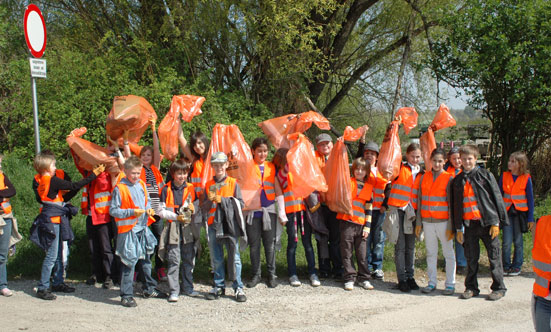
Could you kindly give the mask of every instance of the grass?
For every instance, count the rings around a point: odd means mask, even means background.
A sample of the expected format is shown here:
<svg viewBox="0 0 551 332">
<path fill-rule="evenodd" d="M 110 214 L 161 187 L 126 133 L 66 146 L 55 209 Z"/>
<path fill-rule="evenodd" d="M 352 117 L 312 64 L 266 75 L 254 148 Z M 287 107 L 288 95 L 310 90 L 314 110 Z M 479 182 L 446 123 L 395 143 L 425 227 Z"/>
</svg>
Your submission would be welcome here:
<svg viewBox="0 0 551 332">
<path fill-rule="evenodd" d="M 8 265 L 8 275 L 10 279 L 31 279 L 39 277 L 41 266 L 44 256 L 44 252 L 28 240 L 30 226 L 38 213 L 39 205 L 35 200 L 31 185 L 35 172 L 30 161 L 7 157 L 3 160 L 3 170 L 17 190 L 17 195 L 11 200 L 14 210 L 14 214 L 18 221 L 19 229 L 24 238 L 17 246 L 17 252 L 15 256 L 9 258 Z M 71 247 L 68 276 L 72 280 L 85 280 L 91 272 L 85 225 L 85 217 L 80 214 L 72 219 L 72 224 L 75 235 L 75 240 Z M 202 242 L 204 250 L 202 255 L 196 263 L 195 278 L 199 281 L 207 281 L 211 278 L 208 271 L 210 265 L 206 240 L 203 231 Z M 282 250 L 276 252 L 276 261 L 277 273 L 280 278 L 286 278 L 287 274 L 286 251 L 287 237 L 284 230 L 281 238 Z M 383 268 L 385 272 L 395 272 L 394 257 L 394 246 L 387 243 L 385 247 Z M 527 232 L 524 236 L 524 271 L 531 270 L 531 262 L 532 234 Z M 426 255 L 424 242 L 417 242 L 415 267 L 422 270 L 426 269 Z M 307 276 L 307 265 L 302 245 L 299 240 L 297 251 L 297 270 L 299 275 Z M 81 178 L 71 160 L 58 160 L 57 167 L 64 169 L 75 181 Z M 244 281 L 250 277 L 250 264 L 249 249 L 241 252 L 243 267 L 242 274 Z M 540 201 L 536 208 L 536 216 L 551 213 L 551 196 Z M 481 256 L 482 260 L 481 273 L 489 272 L 485 249 L 481 243 Z M 74 206 L 79 206 L 80 195 L 76 195 L 72 202 Z M 438 266 L 443 268 L 444 260 L 440 251 Z M 263 276 L 265 269 L 265 261 L 262 254 Z M 316 245 L 313 249 L 317 251 Z"/>
</svg>

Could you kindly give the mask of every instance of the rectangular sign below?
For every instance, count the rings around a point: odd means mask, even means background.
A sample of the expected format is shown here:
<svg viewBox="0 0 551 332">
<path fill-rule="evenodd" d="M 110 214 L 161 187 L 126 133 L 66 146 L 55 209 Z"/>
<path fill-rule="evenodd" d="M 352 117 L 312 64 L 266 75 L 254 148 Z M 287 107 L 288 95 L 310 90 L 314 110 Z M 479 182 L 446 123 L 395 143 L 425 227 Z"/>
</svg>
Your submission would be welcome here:
<svg viewBox="0 0 551 332">
<path fill-rule="evenodd" d="M 29 58 L 31 73 L 31 77 L 38 78 L 47 78 L 47 70 L 46 61 L 45 59 Z"/>
</svg>

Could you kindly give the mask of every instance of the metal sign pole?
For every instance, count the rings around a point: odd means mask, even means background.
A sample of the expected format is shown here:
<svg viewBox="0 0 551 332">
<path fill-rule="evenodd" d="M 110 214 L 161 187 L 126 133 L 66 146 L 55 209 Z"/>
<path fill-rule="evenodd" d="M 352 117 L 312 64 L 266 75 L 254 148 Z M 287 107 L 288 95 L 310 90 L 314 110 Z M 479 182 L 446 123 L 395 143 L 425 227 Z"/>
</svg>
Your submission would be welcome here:
<svg viewBox="0 0 551 332">
<path fill-rule="evenodd" d="M 39 154 L 41 152 L 40 141 L 39 125 L 38 112 L 37 98 L 36 87 L 36 79 L 33 77 L 31 77 L 32 96 L 33 100 L 33 106 L 34 124 L 35 138 L 35 142 L 36 154 Z"/>
</svg>

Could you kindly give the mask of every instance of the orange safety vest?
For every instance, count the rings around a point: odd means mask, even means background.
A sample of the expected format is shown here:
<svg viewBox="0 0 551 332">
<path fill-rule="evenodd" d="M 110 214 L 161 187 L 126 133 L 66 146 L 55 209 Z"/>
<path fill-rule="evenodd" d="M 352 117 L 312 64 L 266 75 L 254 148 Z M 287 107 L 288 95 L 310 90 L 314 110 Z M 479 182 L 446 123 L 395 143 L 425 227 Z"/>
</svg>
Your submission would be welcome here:
<svg viewBox="0 0 551 332">
<path fill-rule="evenodd" d="M 191 174 L 191 178 L 190 181 L 193 186 L 194 186 L 196 195 L 200 194 L 202 192 L 203 188 L 201 184 L 203 174 L 204 162 L 203 158 L 201 157 L 201 158 L 196 160 L 193 164 L 193 170 Z"/>
<path fill-rule="evenodd" d="M 406 206 L 409 201 L 414 209 L 417 209 L 417 195 L 419 183 L 421 172 L 419 172 L 414 181 L 411 169 L 408 165 L 402 164 L 398 178 L 392 182 L 391 189 L 389 196 L 388 205 L 397 207 L 401 208 Z"/>
<path fill-rule="evenodd" d="M 235 194 L 236 180 L 237 179 L 227 176 L 225 180 L 220 184 L 220 188 L 216 189 L 216 194 L 225 197 L 231 197 Z M 209 226 L 214 222 L 215 214 L 217 207 L 217 203 L 213 203 L 211 208 L 208 213 L 208 217 L 207 222 Z M 214 186 L 216 183 L 214 178 L 207 182 L 205 186 L 206 190 L 207 198 L 212 186 Z"/>
<path fill-rule="evenodd" d="M 513 203 L 516 210 L 521 211 L 528 211 L 528 202 L 526 194 L 526 188 L 528 181 L 530 178 L 530 174 L 524 174 L 517 177 L 516 181 L 514 180 L 511 172 L 504 172 L 502 178 L 502 188 L 504 193 L 503 198 L 507 211 L 508 211 Z"/>
<path fill-rule="evenodd" d="M 449 208 L 447 200 L 447 187 L 450 180 L 453 176 L 449 173 L 444 171 L 434 180 L 434 173 L 431 171 L 427 171 L 423 176 L 421 184 L 421 217 L 426 219 L 433 218 L 431 219 L 447 220 L 449 217 Z"/>
<path fill-rule="evenodd" d="M 363 188 L 359 189 L 357 180 L 355 178 L 351 178 L 352 209 L 353 214 L 351 215 L 340 213 L 337 214 L 337 219 L 348 221 L 361 225 L 365 225 L 366 221 L 365 208 L 365 204 L 372 199 L 373 187 L 372 185 L 368 183 L 364 184 Z"/>
<path fill-rule="evenodd" d="M 549 296 L 550 291 L 551 273 L 551 216 L 547 215 L 540 218 L 536 225 L 536 228 L 534 238 L 534 245 L 532 251 L 533 269 L 536 274 L 536 279 L 533 286 L 533 292 L 536 296 L 545 297 Z"/>
<path fill-rule="evenodd" d="M 315 153 L 316 160 L 317 160 L 320 167 L 323 173 L 325 167 L 326 161 L 326 156 L 321 153 L 320 152 L 316 150 Z"/>
<path fill-rule="evenodd" d="M 275 165 L 268 161 L 264 163 L 264 172 L 262 173 L 260 172 L 260 168 L 258 164 L 255 164 L 255 172 L 259 185 L 264 191 L 268 200 L 273 201 L 275 200 L 275 176 L 276 172 Z"/>
<path fill-rule="evenodd" d="M 166 200 L 165 205 L 166 209 L 172 212 L 177 213 L 177 209 L 182 205 L 183 205 L 189 195 L 192 203 L 195 199 L 195 194 L 193 185 L 187 182 L 182 197 L 182 204 L 175 204 L 174 200 L 174 196 L 172 188 L 172 181 L 170 181 L 163 187 L 166 187 Z M 173 222 L 173 220 L 168 220 L 169 222 Z"/>
<path fill-rule="evenodd" d="M 475 194 L 473 188 L 468 180 L 465 184 L 463 194 L 463 220 L 481 220 L 481 214 L 478 208 Z"/>
<path fill-rule="evenodd" d="M 449 165 L 445 171 L 449 173 L 454 177 L 456 176 L 455 172 L 456 170 L 454 166 L 453 165 Z M 458 171 L 457 175 L 461 173 L 462 171 L 462 170 L 460 167 L 459 172 Z"/>
<path fill-rule="evenodd" d="M 156 183 L 159 189 L 163 187 L 164 185 L 164 181 L 162 177 L 162 175 L 157 167 L 151 164 L 150 168 L 154 175 Z M 146 180 L 146 171 L 145 166 L 143 166 L 141 171 L 140 178 L 148 187 L 149 185 Z"/>
<path fill-rule="evenodd" d="M 293 177 L 291 173 L 288 173 L 288 177 L 287 180 L 283 186 L 283 191 L 285 206 L 285 210 L 286 214 L 288 214 L 305 210 L 305 207 L 301 198 L 295 197 L 292 191 L 293 185 Z"/>
<path fill-rule="evenodd" d="M 0 201 L 0 206 L 3 212 L 3 214 L 8 214 L 12 212 L 12 206 L 11 206 L 9 198 L 3 198 L 1 202 Z M 7 188 L 7 186 L 5 184 L 5 178 L 4 173 L 0 172 L 0 190 L 3 190 Z"/>
<path fill-rule="evenodd" d="M 388 182 L 377 169 L 376 176 L 373 176 L 373 173 L 370 172 L 367 183 L 373 187 L 373 209 L 381 209 L 385 197 L 384 195 L 384 191 Z"/>
<path fill-rule="evenodd" d="M 111 178 L 108 172 L 103 172 L 89 184 L 85 186 L 82 193 L 81 206 L 81 212 L 85 215 L 91 215 L 93 225 L 98 225 L 110 222 L 109 208 L 111 201 L 111 191 L 112 193 Z M 90 211 L 88 205 L 90 200 L 89 198 L 92 198 L 92 208 Z"/>
<path fill-rule="evenodd" d="M 127 185 L 123 183 L 120 183 L 116 186 L 119 190 L 121 200 L 121 204 L 120 209 L 138 209 L 138 208 L 133 201 L 129 190 Z M 138 222 L 138 217 L 133 215 L 126 218 L 115 218 L 116 223 L 119 234 L 129 232 Z M 147 207 L 148 195 L 144 181 L 138 180 L 144 191 L 145 200 L 145 204 Z M 147 227 L 156 221 L 153 217 L 148 217 Z"/>
<path fill-rule="evenodd" d="M 47 196 L 50 188 L 51 176 L 47 175 L 37 175 L 39 176 L 34 178 L 37 180 L 38 186 L 37 191 L 42 202 L 62 206 L 63 202 L 62 191 L 59 191 L 54 199 L 51 199 Z M 51 222 L 58 224 L 62 221 L 60 216 L 55 217 L 51 217 Z"/>
</svg>

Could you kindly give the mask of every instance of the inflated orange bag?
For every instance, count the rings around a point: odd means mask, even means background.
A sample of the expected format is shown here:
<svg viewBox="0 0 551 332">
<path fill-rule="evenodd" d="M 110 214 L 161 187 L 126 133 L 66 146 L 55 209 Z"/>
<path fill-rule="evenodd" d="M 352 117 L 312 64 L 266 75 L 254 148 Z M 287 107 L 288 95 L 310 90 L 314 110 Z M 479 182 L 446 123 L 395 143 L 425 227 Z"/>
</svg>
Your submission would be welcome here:
<svg viewBox="0 0 551 332">
<path fill-rule="evenodd" d="M 325 201 L 327 205 L 332 211 L 352 215 L 351 174 L 350 175 L 349 162 L 347 148 L 344 141 L 355 141 L 361 138 L 368 127 L 362 126 L 355 130 L 351 127 L 347 126 L 342 137 L 338 138 L 326 163 L 324 175 L 327 182 L 328 189 L 325 195 Z"/>
<path fill-rule="evenodd" d="M 114 140 L 121 138 L 125 130 L 129 130 L 129 142 L 138 143 L 144 132 L 150 124 L 148 119 L 152 118 L 156 120 L 157 116 L 153 108 L 145 98 L 132 95 L 126 96 L 118 96 L 114 98 L 112 108 L 107 118 L 106 127 L 106 134 Z"/>
<path fill-rule="evenodd" d="M 224 152 L 228 157 L 228 165 L 227 172 L 228 176 L 236 178 L 241 190 L 245 204 L 245 210 L 256 209 L 260 209 L 260 194 L 258 184 L 255 180 L 254 160 L 250 149 L 237 125 L 230 125 L 216 124 L 213 130 L 210 147 L 208 153 L 205 163 L 202 181 L 204 187 L 207 181 L 213 177 L 214 173 L 210 163 L 211 155 L 216 152 Z"/>
<path fill-rule="evenodd" d="M 289 167 L 289 171 L 293 176 L 293 194 L 297 197 L 303 198 L 309 195 L 314 191 L 325 192 L 328 190 L 327 183 L 322 171 L 315 157 L 313 146 L 309 140 L 302 133 L 295 133 L 289 135 L 288 139 L 295 142 L 289 150 L 287 154 L 287 162 Z"/>
<path fill-rule="evenodd" d="M 107 149 L 81 138 L 81 136 L 85 134 L 87 130 L 84 126 L 73 130 L 69 136 L 67 136 L 66 140 L 72 152 L 75 159 L 75 164 L 81 168 L 86 170 L 91 171 L 95 165 L 101 164 L 105 164 L 107 173 L 110 173 L 112 178 L 116 178 L 120 171 L 115 157 L 109 155 L 110 151 Z"/>
<path fill-rule="evenodd" d="M 302 133 L 309 129 L 313 123 L 321 129 L 326 130 L 330 129 L 329 121 L 322 115 L 314 111 L 309 111 L 298 114 L 291 114 L 280 117 L 267 120 L 258 124 L 264 133 L 276 149 L 283 148 L 290 148 L 292 145 L 288 138 L 288 134 L 298 133 L 296 132 Z"/>
<path fill-rule="evenodd" d="M 409 134 L 410 130 L 416 127 L 417 125 L 418 119 L 418 115 L 414 108 L 412 107 L 401 107 L 397 112 L 395 116 L 395 118 L 400 118 L 401 122 L 404 126 L 404 130 L 406 134 Z"/>
<path fill-rule="evenodd" d="M 444 128 L 455 126 L 456 122 L 450 113 L 449 109 L 446 105 L 442 103 L 439 108 L 431 124 L 427 130 L 420 138 L 420 144 L 426 170 L 432 170 L 432 164 L 430 158 L 432 152 L 436 147 L 434 132 Z"/>
</svg>

